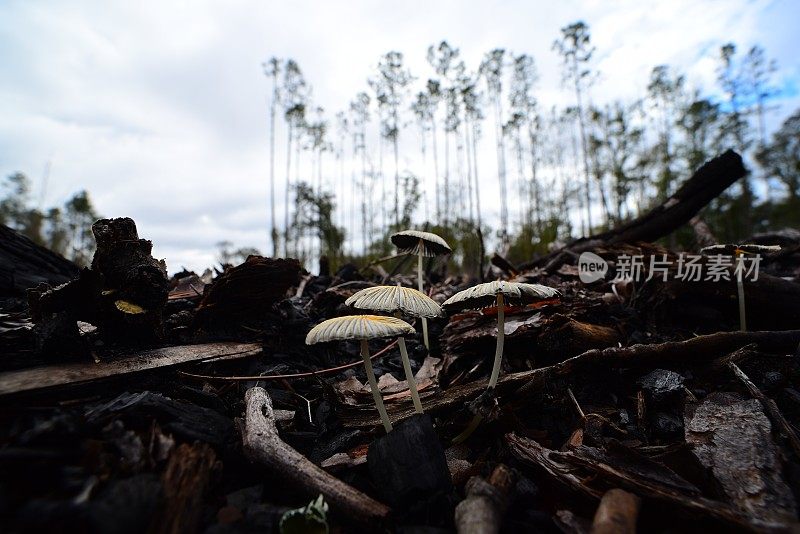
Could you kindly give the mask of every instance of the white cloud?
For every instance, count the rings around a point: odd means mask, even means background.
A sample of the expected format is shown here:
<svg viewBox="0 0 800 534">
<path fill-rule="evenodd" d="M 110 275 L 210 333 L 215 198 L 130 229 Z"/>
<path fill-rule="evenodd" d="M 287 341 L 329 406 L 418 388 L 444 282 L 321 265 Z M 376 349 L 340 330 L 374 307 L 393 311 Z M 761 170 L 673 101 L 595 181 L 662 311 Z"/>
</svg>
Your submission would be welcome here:
<svg viewBox="0 0 800 534">
<path fill-rule="evenodd" d="M 0 177 L 20 169 L 39 183 L 46 161 L 53 161 L 45 202 L 59 204 L 80 188 L 87 188 L 104 216 L 134 216 L 142 236 L 154 240 L 156 255 L 166 257 L 172 271 L 184 266 L 200 270 L 214 259 L 214 243 L 224 239 L 266 250 L 268 152 L 267 141 L 267 84 L 259 64 L 271 56 L 296 58 L 313 87 L 315 100 L 333 115 L 361 90 L 382 52 L 401 50 L 421 84 L 431 73 L 424 59 L 427 46 L 445 38 L 459 48 L 473 69 L 486 51 L 497 46 L 534 55 L 542 76 L 540 98 L 544 107 L 570 102 L 571 94 L 560 86 L 559 59 L 549 48 L 562 26 L 582 18 L 590 25 L 602 78 L 593 91 L 595 101 L 642 96 L 652 66 L 667 62 L 686 72 L 690 81 L 706 89 L 713 85 L 716 49 L 724 42 L 735 41 L 744 49 L 759 42 L 780 65 L 783 78 L 800 78 L 793 24 L 800 13 L 797 3 L 789 1 L 678 1 L 494 2 L 361 2 L 143 2 L 120 4 L 97 2 L 5 2 L 0 9 Z M 483 192 L 484 206 L 497 217 L 491 121 L 484 125 L 481 174 L 487 186 Z M 422 172 L 417 139 L 409 134 L 402 143 L 403 159 Z M 796 96 L 771 117 L 773 126 L 799 104 Z M 278 221 L 282 221 L 282 153 L 278 161 Z M 333 166 L 330 182 L 338 178 L 339 169 Z M 345 191 L 347 207 L 354 195 Z"/>
</svg>

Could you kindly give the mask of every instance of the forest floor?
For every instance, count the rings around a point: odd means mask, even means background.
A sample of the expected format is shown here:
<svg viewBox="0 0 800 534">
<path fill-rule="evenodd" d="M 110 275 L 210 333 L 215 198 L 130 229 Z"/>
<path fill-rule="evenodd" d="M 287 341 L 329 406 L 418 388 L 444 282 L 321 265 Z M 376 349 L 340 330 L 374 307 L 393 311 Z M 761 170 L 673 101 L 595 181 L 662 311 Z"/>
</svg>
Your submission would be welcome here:
<svg viewBox="0 0 800 534">
<path fill-rule="evenodd" d="M 704 275 L 716 268 L 720 279 L 682 280 L 685 253 L 656 244 L 678 224 L 685 224 L 714 194 L 672 221 L 670 200 L 659 212 L 517 267 L 495 256 L 488 278 L 543 284 L 560 290 L 560 298 L 505 309 L 503 368 L 495 391 L 486 392 L 496 338 L 496 306 L 429 320 L 431 348 L 424 348 L 420 329 L 406 340 L 425 415 L 415 415 L 396 340 L 370 341 L 373 368 L 394 429 L 387 435 L 374 406 L 356 341 L 305 345 L 306 333 L 324 319 L 357 313 L 343 302 L 360 289 L 385 283 L 416 287 L 415 275 L 349 265 L 332 274 L 308 275 L 296 260 L 253 257 L 208 279 L 186 271 L 168 279 L 130 219 L 101 220 L 93 227 L 99 246 L 91 268 L 66 275 L 25 246 L 13 262 L 35 257 L 28 276 L 53 282 L 0 300 L 0 521 L 8 532 L 297 532 L 356 531 L 561 532 L 788 531 L 797 529 L 800 463 L 800 232 L 790 230 L 746 238 L 748 243 L 782 247 L 761 256 L 758 278 L 742 283 L 748 329 L 740 329 L 740 293 L 733 265 L 716 266 L 711 255 L 697 256 Z M 443 273 L 441 259 L 428 262 L 426 291 L 438 304 L 478 281 Z M 581 282 L 581 255 L 588 251 L 603 259 L 609 271 L 595 282 Z M 642 259 L 642 277 L 618 277 L 631 258 Z M 464 442 L 453 444 L 477 412 L 484 420 Z M 699 245 L 710 245 L 714 238 L 694 219 Z"/>
</svg>

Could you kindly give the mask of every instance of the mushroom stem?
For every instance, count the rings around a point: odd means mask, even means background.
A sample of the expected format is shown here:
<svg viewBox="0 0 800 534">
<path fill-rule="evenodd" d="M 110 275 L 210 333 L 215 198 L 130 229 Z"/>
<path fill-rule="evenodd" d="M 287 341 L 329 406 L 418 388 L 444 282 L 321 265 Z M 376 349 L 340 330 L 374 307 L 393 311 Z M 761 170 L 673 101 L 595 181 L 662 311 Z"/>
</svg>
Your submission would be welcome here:
<svg viewBox="0 0 800 534">
<path fill-rule="evenodd" d="M 480 415 L 476 414 L 473 418 L 468 426 L 458 435 L 451 440 L 451 443 L 455 445 L 462 443 L 475 431 L 484 418 Z"/>
<path fill-rule="evenodd" d="M 496 349 L 491 376 L 489 381 L 488 388 L 494 388 L 497 383 L 501 366 L 504 343 L 504 297 L 502 293 L 498 293 L 496 298 L 497 308 L 497 332 Z"/>
<path fill-rule="evenodd" d="M 393 427 L 388 417 L 378 386 L 371 362 L 369 351 L 368 340 L 361 340 L 361 355 L 365 365 L 366 373 L 375 404 L 379 413 L 384 427 L 387 433 L 391 431 Z"/>
<path fill-rule="evenodd" d="M 423 288 L 423 242 L 421 239 L 419 243 L 418 258 L 418 290 L 422 293 L 424 293 Z M 428 328 L 427 319 L 422 316 L 423 339 L 426 349 L 430 350 L 429 344 L 428 333 Z"/>
<path fill-rule="evenodd" d="M 423 410 L 413 373 L 411 368 L 404 338 L 400 337 L 398 339 L 400 352 L 405 373 L 415 410 L 418 413 L 423 413 Z"/>
<path fill-rule="evenodd" d="M 740 330 L 743 332 L 747 331 L 745 309 L 745 296 L 743 287 L 742 268 L 735 269 L 737 273 L 737 281 L 738 303 L 739 308 Z M 737 250 L 736 254 L 737 264 L 741 253 Z"/>
</svg>

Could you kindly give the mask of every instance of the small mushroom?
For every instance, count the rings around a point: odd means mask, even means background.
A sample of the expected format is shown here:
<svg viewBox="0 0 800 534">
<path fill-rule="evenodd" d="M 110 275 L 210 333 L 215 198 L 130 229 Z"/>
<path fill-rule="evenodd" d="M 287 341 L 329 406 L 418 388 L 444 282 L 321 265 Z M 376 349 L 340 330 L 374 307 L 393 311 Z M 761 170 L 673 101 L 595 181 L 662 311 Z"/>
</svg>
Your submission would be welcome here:
<svg viewBox="0 0 800 534">
<path fill-rule="evenodd" d="M 738 244 L 721 244 L 719 245 L 712 245 L 701 249 L 701 253 L 706 254 L 711 253 L 721 255 L 732 255 L 737 259 L 746 254 L 758 254 L 762 252 L 776 252 L 780 250 L 780 246 L 774 245 Z M 742 269 L 736 270 L 737 286 L 740 326 L 740 331 L 747 331 L 745 305 L 745 298 L 743 284 Z"/>
<path fill-rule="evenodd" d="M 369 352 L 368 340 L 377 338 L 396 337 L 415 332 L 414 328 L 403 320 L 393 317 L 369 315 L 360 315 L 358 316 L 347 316 L 330 319 L 322 322 L 311 329 L 306 337 L 306 344 L 310 345 L 318 343 L 340 340 L 360 340 L 361 355 L 363 359 L 373 398 L 385 429 L 387 433 L 392 430 L 392 426 L 383 403 L 371 362 Z"/>
<path fill-rule="evenodd" d="M 396 246 L 401 253 L 414 254 L 418 256 L 418 290 L 424 293 L 423 288 L 423 257 L 433 257 L 452 253 L 452 250 L 443 238 L 433 233 L 413 230 L 405 230 L 394 234 L 390 238 L 391 242 Z M 427 319 L 422 316 L 423 336 L 423 340 L 426 348 L 430 349 L 428 336 Z"/>
<path fill-rule="evenodd" d="M 442 315 L 441 307 L 433 300 L 419 291 L 411 288 L 406 288 L 399 286 L 380 286 L 368 288 L 359 291 L 346 300 L 345 304 L 361 309 L 394 314 L 403 314 L 417 318 L 430 318 L 437 317 Z M 423 410 L 413 373 L 411 369 L 404 337 L 399 337 L 399 346 L 405 373 L 414 406 L 417 413 L 423 413 Z"/>
<path fill-rule="evenodd" d="M 480 309 L 493 306 L 497 306 L 497 333 L 496 350 L 491 374 L 487 389 L 491 390 L 496 386 L 501 366 L 504 343 L 504 313 L 506 304 L 523 304 L 558 297 L 562 294 L 556 289 L 544 285 L 498 281 L 479 284 L 457 293 L 444 302 L 443 306 L 446 311 L 458 311 L 466 309 Z M 463 442 L 475 430 L 483 417 L 477 414 L 465 431 L 453 440 L 457 443 Z"/>
</svg>

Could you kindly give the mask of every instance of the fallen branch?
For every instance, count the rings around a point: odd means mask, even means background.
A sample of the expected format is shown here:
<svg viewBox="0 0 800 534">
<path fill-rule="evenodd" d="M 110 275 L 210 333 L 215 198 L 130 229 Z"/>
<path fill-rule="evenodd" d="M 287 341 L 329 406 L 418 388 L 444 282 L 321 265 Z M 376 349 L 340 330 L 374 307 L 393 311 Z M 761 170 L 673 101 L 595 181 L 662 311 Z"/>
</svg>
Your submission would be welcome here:
<svg viewBox="0 0 800 534">
<path fill-rule="evenodd" d="M 156 369 L 163 369 L 191 363 L 239 359 L 260 354 L 262 350 L 261 344 L 220 342 L 196 345 L 176 346 L 144 351 L 98 363 L 88 362 L 69 363 L 5 372 L 0 375 L 0 397 L 21 394 L 36 394 L 60 388 L 85 386 L 106 379 L 125 377 L 139 373 Z"/>
<path fill-rule="evenodd" d="M 524 398 L 542 389 L 553 379 L 572 375 L 578 379 L 582 373 L 589 377 L 592 370 L 597 369 L 644 367 L 653 369 L 660 365 L 704 365 L 752 343 L 761 351 L 774 353 L 794 352 L 800 342 L 800 330 L 783 331 L 737 332 L 721 332 L 681 341 L 590 350 L 557 364 L 529 371 L 513 373 L 500 377 L 496 389 L 496 394 L 502 396 L 511 393 L 517 398 Z M 435 412 L 462 406 L 485 391 L 488 383 L 488 378 L 449 388 L 444 392 L 431 391 L 421 398 L 425 412 Z M 380 420 L 374 413 L 374 407 L 340 406 L 339 415 L 346 427 L 364 427 L 380 425 Z M 413 407 L 405 405 L 388 405 L 387 409 L 392 422 L 403 419 L 414 413 Z"/>
<path fill-rule="evenodd" d="M 282 480 L 286 480 L 311 496 L 322 494 L 327 502 L 341 513 L 342 517 L 350 518 L 357 523 L 374 526 L 384 522 L 392 511 L 388 507 L 329 474 L 280 439 L 275 424 L 271 398 L 263 388 L 255 387 L 248 390 L 245 395 L 245 425 L 243 431 L 243 448 L 247 457 L 260 463 L 276 473 Z"/>
<path fill-rule="evenodd" d="M 494 470 L 488 480 L 475 476 L 466 483 L 466 498 L 458 504 L 455 510 L 455 526 L 459 534 L 497 534 L 500 530 L 503 516 L 508 506 L 510 494 L 514 488 L 516 482 L 516 478 L 511 470 L 501 463 Z"/>
<path fill-rule="evenodd" d="M 652 242 L 671 233 L 687 222 L 712 200 L 718 196 L 746 173 L 741 156 L 735 152 L 728 150 L 723 154 L 707 162 L 699 169 L 666 201 L 645 214 L 606 232 L 576 240 L 564 247 L 526 266 L 542 266 L 547 272 L 554 272 L 570 258 L 599 245 L 608 245 L 617 243 Z"/>
<path fill-rule="evenodd" d="M 35 243 L 28 238 L 16 232 L 7 226 L 0 224 L 0 296 L 24 296 L 26 289 L 33 287 L 40 283 L 45 282 L 54 285 L 64 283 L 77 276 L 79 270 L 77 266 L 55 253 Z"/>
</svg>

